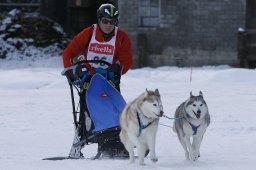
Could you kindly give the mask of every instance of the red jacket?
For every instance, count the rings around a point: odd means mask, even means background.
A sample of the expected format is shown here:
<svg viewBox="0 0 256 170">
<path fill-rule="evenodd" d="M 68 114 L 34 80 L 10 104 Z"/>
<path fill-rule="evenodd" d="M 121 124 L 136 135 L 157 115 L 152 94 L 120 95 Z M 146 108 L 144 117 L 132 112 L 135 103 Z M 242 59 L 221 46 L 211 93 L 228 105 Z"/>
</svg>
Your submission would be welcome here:
<svg viewBox="0 0 256 170">
<path fill-rule="evenodd" d="M 72 66 L 73 64 L 72 62 L 74 58 L 86 52 L 87 52 L 89 43 L 93 33 L 93 25 L 87 28 L 86 28 L 74 37 L 72 41 L 69 43 L 67 47 L 64 51 L 62 57 L 63 57 L 63 61 L 64 67 L 65 68 Z M 125 32 L 118 28 L 115 46 L 115 50 L 114 54 L 113 63 L 117 63 L 119 61 L 121 67 L 123 67 L 123 71 L 122 74 L 125 74 L 130 68 L 132 64 L 132 53 L 131 42 L 128 36 Z M 102 33 L 99 28 L 99 26 L 97 26 L 96 35 L 96 40 L 100 42 L 104 42 L 104 38 Z M 110 41 L 112 37 L 111 35 L 106 41 Z"/>
</svg>

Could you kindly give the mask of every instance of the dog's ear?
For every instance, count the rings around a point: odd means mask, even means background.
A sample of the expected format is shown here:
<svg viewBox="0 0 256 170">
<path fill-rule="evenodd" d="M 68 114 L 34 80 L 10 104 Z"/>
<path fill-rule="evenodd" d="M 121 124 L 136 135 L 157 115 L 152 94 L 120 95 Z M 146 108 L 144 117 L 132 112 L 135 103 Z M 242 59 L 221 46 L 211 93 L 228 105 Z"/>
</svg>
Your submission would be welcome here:
<svg viewBox="0 0 256 170">
<path fill-rule="evenodd" d="M 146 89 L 147 94 L 149 94 L 149 92 L 147 88 Z"/>
<path fill-rule="evenodd" d="M 159 95 L 159 90 L 158 92 L 157 88 L 155 92 L 151 90 L 147 90 L 146 88 L 146 91 L 148 96 L 155 95 Z"/>
<path fill-rule="evenodd" d="M 194 97 L 192 93 L 192 90 L 190 93 L 190 98 Z"/>
<path fill-rule="evenodd" d="M 201 90 L 199 93 L 199 96 L 203 97 L 203 94 Z"/>
<path fill-rule="evenodd" d="M 157 89 L 155 89 L 155 95 L 160 96 L 159 90 Z"/>
<path fill-rule="evenodd" d="M 151 95 L 151 91 L 146 88 L 147 95 Z"/>
</svg>

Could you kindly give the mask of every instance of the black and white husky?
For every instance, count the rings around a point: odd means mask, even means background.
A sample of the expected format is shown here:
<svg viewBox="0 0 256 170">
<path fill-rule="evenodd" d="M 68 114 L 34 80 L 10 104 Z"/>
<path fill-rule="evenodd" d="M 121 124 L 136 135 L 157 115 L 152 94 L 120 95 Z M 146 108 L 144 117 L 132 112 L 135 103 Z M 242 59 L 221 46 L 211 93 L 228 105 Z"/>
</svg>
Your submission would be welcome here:
<svg viewBox="0 0 256 170">
<path fill-rule="evenodd" d="M 163 114 L 163 108 L 160 95 L 158 89 L 154 91 L 147 90 L 143 93 L 137 98 L 128 104 L 127 104 L 121 114 L 120 121 L 121 128 L 120 137 L 121 141 L 124 145 L 127 151 L 129 152 L 130 162 L 134 162 L 134 147 L 136 147 L 138 153 L 139 159 L 139 164 L 145 165 L 144 160 L 145 153 L 149 150 L 150 158 L 153 162 L 159 161 L 156 156 L 155 149 L 156 134 L 158 127 L 159 119 Z"/>
<path fill-rule="evenodd" d="M 200 156 L 200 145 L 202 141 L 204 133 L 206 132 L 206 130 L 210 123 L 210 117 L 207 105 L 203 97 L 203 94 L 200 90 L 199 95 L 200 96 L 195 96 L 190 93 L 190 98 L 181 104 L 176 110 L 175 115 L 175 119 L 173 129 L 177 134 L 180 142 L 185 151 L 185 153 L 186 159 L 196 161 Z M 190 139 L 192 138 L 193 139 L 192 144 L 190 140 Z"/>
</svg>

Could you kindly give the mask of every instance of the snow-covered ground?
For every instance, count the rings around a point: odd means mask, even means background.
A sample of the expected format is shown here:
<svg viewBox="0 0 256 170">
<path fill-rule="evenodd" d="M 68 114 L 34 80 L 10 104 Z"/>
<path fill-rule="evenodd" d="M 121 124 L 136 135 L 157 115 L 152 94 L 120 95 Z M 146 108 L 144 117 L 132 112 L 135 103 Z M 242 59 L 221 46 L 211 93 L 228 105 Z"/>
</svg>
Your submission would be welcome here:
<svg viewBox="0 0 256 170">
<path fill-rule="evenodd" d="M 190 82 L 191 68 L 163 67 L 154 69 L 148 68 L 131 70 L 122 78 L 121 91 L 127 102 L 133 100 L 147 88 L 152 89 L 158 88 L 162 97 L 165 114 L 172 117 L 178 105 L 189 97 L 190 90 L 196 95 L 201 89 L 209 107 L 211 118 L 211 123 L 204 137 L 201 148 L 201 156 L 197 162 L 186 161 L 183 150 L 175 134 L 170 127 L 164 125 L 172 126 L 173 120 L 161 118 L 159 129 L 157 135 L 156 151 L 160 161 L 153 163 L 148 159 L 145 160 L 146 166 L 140 166 L 137 162 L 129 165 L 128 160 L 91 160 L 85 159 L 81 160 L 46 161 L 42 158 L 57 156 L 67 156 L 73 139 L 72 111 L 69 88 L 65 77 L 61 76 L 62 67 L 61 56 L 50 59 L 38 59 L 38 61 L 0 61 L 0 170 L 36 170 L 40 169 L 55 170 L 98 170 L 107 169 L 111 170 L 140 169 L 169 169 L 192 170 L 197 169 L 206 170 L 254 170 L 256 157 L 256 109 L 255 105 L 256 99 L 256 70 L 232 68 L 225 66 L 192 68 L 192 81 Z M 90 158 L 96 154 L 96 145 L 93 144 L 85 147 L 82 151 L 86 158 Z"/>
</svg>

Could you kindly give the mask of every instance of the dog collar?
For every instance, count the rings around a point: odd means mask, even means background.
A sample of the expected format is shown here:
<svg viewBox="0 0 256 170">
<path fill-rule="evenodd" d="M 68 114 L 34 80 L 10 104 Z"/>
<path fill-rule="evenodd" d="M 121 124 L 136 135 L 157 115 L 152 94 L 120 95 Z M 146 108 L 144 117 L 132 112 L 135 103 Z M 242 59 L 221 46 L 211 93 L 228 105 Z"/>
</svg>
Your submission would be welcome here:
<svg viewBox="0 0 256 170">
<path fill-rule="evenodd" d="M 137 113 L 137 117 L 139 125 L 139 132 L 138 137 L 139 137 L 143 129 L 147 128 L 150 124 L 151 126 L 151 124 L 153 121 L 148 123 L 147 125 L 144 125 L 140 118 L 139 113 L 138 111 Z"/>
</svg>

